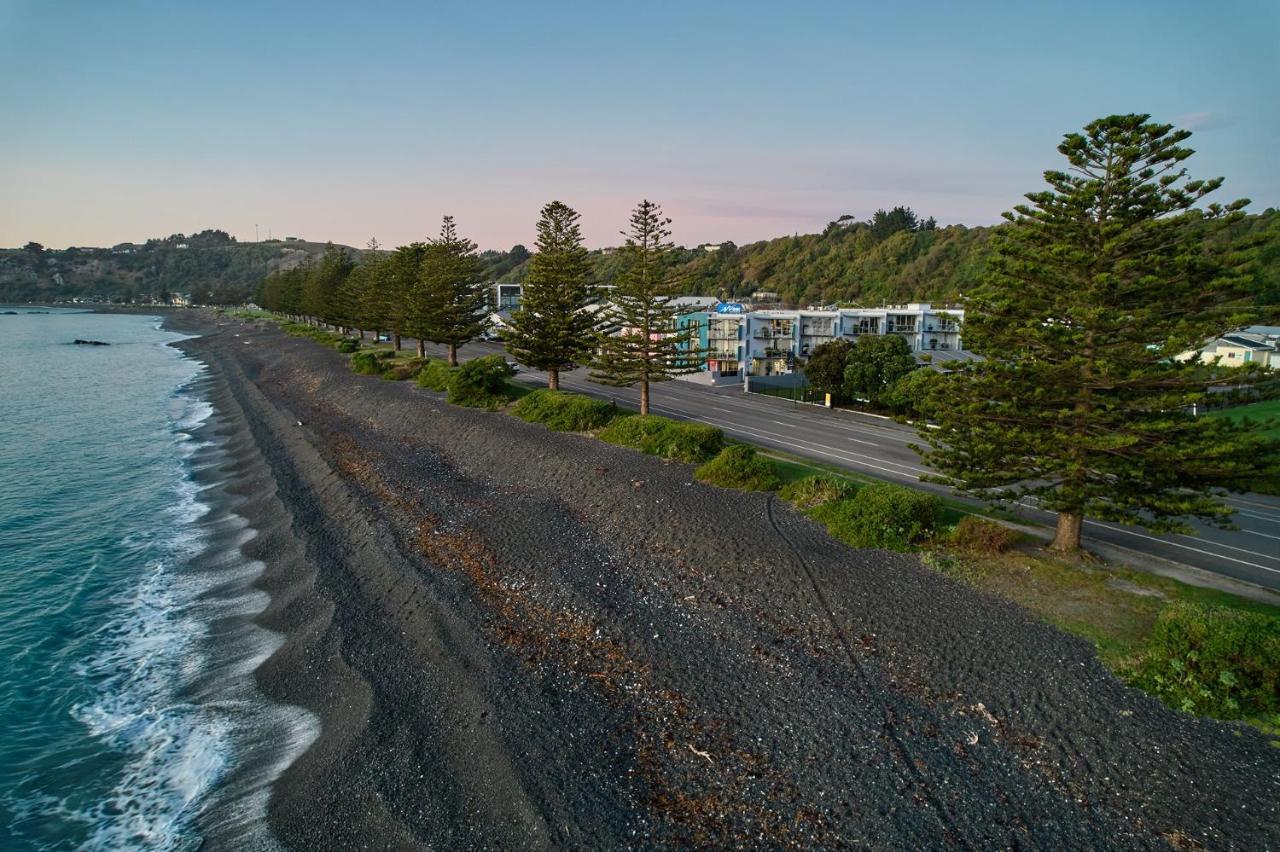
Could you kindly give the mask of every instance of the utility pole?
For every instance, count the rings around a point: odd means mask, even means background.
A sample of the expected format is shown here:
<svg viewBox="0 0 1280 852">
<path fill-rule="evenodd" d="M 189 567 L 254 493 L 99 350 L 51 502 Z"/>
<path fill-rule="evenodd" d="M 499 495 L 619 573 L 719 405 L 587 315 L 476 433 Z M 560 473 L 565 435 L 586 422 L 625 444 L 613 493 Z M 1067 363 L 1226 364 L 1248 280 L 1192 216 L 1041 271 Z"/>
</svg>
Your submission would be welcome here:
<svg viewBox="0 0 1280 852">
<path fill-rule="evenodd" d="M 255 222 L 255 242 L 260 241 L 259 234 L 259 225 Z"/>
</svg>

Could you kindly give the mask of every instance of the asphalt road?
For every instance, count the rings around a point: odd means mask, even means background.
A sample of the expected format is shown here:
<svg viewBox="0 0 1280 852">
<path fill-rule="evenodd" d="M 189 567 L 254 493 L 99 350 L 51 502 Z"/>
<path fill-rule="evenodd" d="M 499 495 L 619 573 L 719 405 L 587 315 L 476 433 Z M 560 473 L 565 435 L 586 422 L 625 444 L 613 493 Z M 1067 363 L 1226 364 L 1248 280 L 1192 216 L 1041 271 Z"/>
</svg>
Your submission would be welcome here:
<svg viewBox="0 0 1280 852">
<path fill-rule="evenodd" d="M 954 496 L 950 490 L 917 481 L 928 472 L 909 445 L 918 441 L 914 430 L 883 418 L 844 410 L 832 410 L 744 392 L 740 385 L 718 388 L 683 381 L 670 381 L 651 388 L 651 407 L 654 414 L 706 423 L 718 427 L 731 437 L 884 480 L 904 482 Z M 1167 535 L 1107 522 L 1086 520 L 1085 538 L 1206 570 L 1280 592 L 1280 498 L 1251 494 L 1232 496 L 1227 501 L 1236 508 L 1236 530 L 1223 530 L 1195 523 L 1196 535 Z M 614 388 L 591 383 L 582 369 L 561 376 L 561 388 L 613 400 L 629 408 L 639 406 L 636 388 Z M 499 344 L 475 342 L 460 349 L 460 359 L 505 352 Z M 1054 517 L 1028 504 L 1016 507 L 1019 514 L 1035 522 L 1051 524 Z M 535 382 L 544 377 L 535 371 L 522 371 L 520 378 Z M 444 348 L 428 345 L 429 352 L 442 352 Z"/>
</svg>

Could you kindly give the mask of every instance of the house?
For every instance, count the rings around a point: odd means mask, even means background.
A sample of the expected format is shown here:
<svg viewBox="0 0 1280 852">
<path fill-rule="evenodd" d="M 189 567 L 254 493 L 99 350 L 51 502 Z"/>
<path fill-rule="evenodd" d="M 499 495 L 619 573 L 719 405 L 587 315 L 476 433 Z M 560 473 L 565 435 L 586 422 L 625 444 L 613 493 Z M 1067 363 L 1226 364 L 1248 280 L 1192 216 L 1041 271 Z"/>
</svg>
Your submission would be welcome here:
<svg viewBox="0 0 1280 852">
<path fill-rule="evenodd" d="M 1253 326 L 1230 332 L 1212 340 L 1199 350 L 1184 351 L 1175 358 L 1179 361 L 1199 360 L 1204 363 L 1217 363 L 1223 366 L 1241 366 L 1245 364 L 1256 364 L 1273 369 L 1280 368 L 1280 327 L 1268 326 Z"/>
</svg>

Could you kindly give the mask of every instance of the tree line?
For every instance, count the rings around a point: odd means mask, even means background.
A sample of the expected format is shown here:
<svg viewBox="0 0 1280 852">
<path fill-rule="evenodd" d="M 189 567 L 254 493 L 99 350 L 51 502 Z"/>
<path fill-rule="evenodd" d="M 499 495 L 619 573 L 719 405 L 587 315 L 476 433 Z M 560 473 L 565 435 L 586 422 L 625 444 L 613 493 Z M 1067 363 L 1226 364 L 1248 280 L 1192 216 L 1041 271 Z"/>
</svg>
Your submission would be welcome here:
<svg viewBox="0 0 1280 852">
<path fill-rule="evenodd" d="M 1053 549 L 1078 551 L 1086 518 L 1133 524 L 1160 531 L 1188 532 L 1187 517 L 1225 526 L 1234 511 L 1223 495 L 1280 486 L 1280 444 L 1257 424 L 1196 417 L 1194 412 L 1224 380 L 1223 368 L 1178 358 L 1232 328 L 1275 315 L 1259 302 L 1260 263 L 1275 259 L 1244 213 L 1246 199 L 1223 204 L 1209 200 L 1223 179 L 1193 179 L 1185 168 L 1190 133 L 1136 114 L 1108 116 L 1065 136 L 1059 150 L 1067 165 L 1045 172 L 1048 189 L 1028 194 L 993 234 L 988 266 L 966 296 L 965 340 L 986 358 L 944 372 L 913 370 L 912 356 L 897 337 L 821 346 L 807 366 L 819 386 L 892 406 L 905 401 L 921 422 L 921 451 L 935 481 L 992 502 L 1032 503 L 1058 516 Z M 632 215 L 607 308 L 591 313 L 601 296 L 573 211 L 556 201 L 543 209 L 522 303 L 504 340 L 519 361 L 548 372 L 554 388 L 559 372 L 587 363 L 596 382 L 641 387 L 641 412 L 648 413 L 650 384 L 696 368 L 705 358 L 668 303 L 681 279 L 667 219 L 647 200 Z M 260 299 L 262 306 L 356 329 L 384 329 L 450 345 L 451 362 L 459 345 L 478 333 L 485 278 L 477 272 L 474 244 L 457 236 L 449 218 L 438 238 L 352 263 L 336 248 L 314 265 L 267 278 Z M 888 242 L 942 232 L 920 227 L 908 210 L 883 216 Z M 1268 387 L 1257 365 L 1232 370 L 1234 384 Z M 595 315 L 624 331 L 608 336 Z M 869 237 L 875 221 L 850 228 Z"/>
<path fill-rule="evenodd" d="M 522 364 L 546 372 L 550 389 L 558 389 L 561 372 L 588 365 L 593 381 L 616 386 L 639 386 L 641 414 L 649 412 L 650 386 L 698 369 L 706 355 L 697 345 L 696 329 L 679 327 L 672 299 L 680 293 L 681 277 L 674 271 L 670 223 L 657 204 L 644 199 L 633 211 L 621 250 L 621 269 L 605 301 L 584 247 L 579 213 L 558 200 L 543 206 L 537 226 L 536 251 L 530 256 L 520 304 L 501 336 L 506 349 Z M 259 306 L 309 322 L 326 324 L 363 336 L 387 334 L 394 349 L 401 350 L 403 337 L 417 339 L 417 356 L 425 359 L 427 342 L 446 346 L 449 366 L 457 366 L 457 348 L 481 336 L 490 323 L 492 277 L 474 242 L 460 235 L 452 217 L 446 215 L 436 238 L 401 246 L 386 254 L 373 240 L 358 263 L 345 248 L 329 245 L 320 259 L 265 276 L 257 292 Z"/>
</svg>

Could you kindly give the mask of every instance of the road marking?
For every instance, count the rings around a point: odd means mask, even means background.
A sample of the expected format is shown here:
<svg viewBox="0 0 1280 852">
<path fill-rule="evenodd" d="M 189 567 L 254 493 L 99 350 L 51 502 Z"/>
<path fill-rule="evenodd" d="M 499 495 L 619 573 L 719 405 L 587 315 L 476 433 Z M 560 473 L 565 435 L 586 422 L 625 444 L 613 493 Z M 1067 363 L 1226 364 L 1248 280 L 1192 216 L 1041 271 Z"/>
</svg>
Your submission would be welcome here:
<svg viewBox="0 0 1280 852">
<path fill-rule="evenodd" d="M 1178 542 L 1095 521 L 1085 520 L 1086 524 L 1164 544 L 1219 559 L 1223 559 L 1274 573 L 1280 574 L 1280 569 L 1267 566 L 1185 545 Z M 1215 545 L 1230 547 L 1213 541 Z M 1268 558 L 1267 554 L 1254 554 Z M 1253 553 L 1250 551 L 1243 551 L 1247 553 Z"/>
<path fill-rule="evenodd" d="M 1274 524 L 1280 524 L 1280 517 L 1269 516 L 1242 509 L 1236 509 L 1234 513 Z"/>
</svg>

